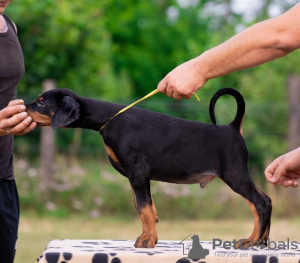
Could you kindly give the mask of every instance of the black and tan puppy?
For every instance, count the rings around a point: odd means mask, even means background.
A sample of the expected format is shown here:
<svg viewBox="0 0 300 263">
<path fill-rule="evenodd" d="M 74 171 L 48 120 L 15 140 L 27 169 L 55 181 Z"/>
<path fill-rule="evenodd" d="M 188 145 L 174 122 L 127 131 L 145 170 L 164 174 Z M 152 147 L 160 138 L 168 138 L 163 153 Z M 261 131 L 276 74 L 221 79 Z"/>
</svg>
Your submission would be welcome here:
<svg viewBox="0 0 300 263">
<path fill-rule="evenodd" d="M 267 240 L 269 235 L 271 211 L 272 207 L 270 198 L 257 188 L 250 178 L 247 165 L 248 157 L 247 147 L 242 135 L 242 126 L 245 110 L 245 103 L 240 93 L 229 87 L 216 92 L 210 103 L 210 114 L 213 124 L 191 121 L 137 108 L 132 108 L 112 119 L 100 132 L 103 138 L 109 159 L 114 168 L 129 179 L 134 194 L 135 204 L 143 225 L 143 233 L 137 238 L 135 246 L 140 248 L 147 247 L 154 247 L 158 240 L 156 226 L 158 219 L 150 188 L 150 180 L 154 180 L 182 184 L 194 184 L 198 183 L 203 187 L 218 176 L 235 192 L 241 195 L 250 206 L 255 218 L 253 232 L 249 238 L 238 243 L 237 247 L 246 247 L 250 244 L 257 244 Z M 37 101 L 26 105 L 28 113 L 38 125 L 56 128 L 64 127 L 89 129 L 97 131 L 113 116 L 125 106 L 78 96 L 70 90 L 59 89 L 46 92 L 38 97 Z M 225 94 L 230 94 L 236 99 L 238 107 L 235 119 L 228 125 L 216 125 L 214 107 L 218 98 Z"/>
</svg>

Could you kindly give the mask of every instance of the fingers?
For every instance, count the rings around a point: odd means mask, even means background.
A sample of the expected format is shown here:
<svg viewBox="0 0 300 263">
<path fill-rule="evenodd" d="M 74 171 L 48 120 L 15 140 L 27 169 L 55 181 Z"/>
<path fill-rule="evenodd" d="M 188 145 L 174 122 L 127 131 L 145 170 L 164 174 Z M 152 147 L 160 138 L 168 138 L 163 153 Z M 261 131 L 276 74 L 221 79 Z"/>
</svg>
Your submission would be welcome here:
<svg viewBox="0 0 300 263">
<path fill-rule="evenodd" d="M 13 100 L 9 102 L 8 107 L 13 106 L 20 105 L 24 104 L 24 101 L 19 99 L 15 100 Z"/>
<path fill-rule="evenodd" d="M 280 183 L 281 186 L 288 187 L 296 187 L 298 186 L 294 186 L 294 182 L 291 180 L 287 181 L 283 181 L 282 183 Z"/>
<path fill-rule="evenodd" d="M 174 91 L 173 88 L 172 89 L 170 85 L 168 85 L 166 90 L 166 94 L 168 97 L 173 98 Z"/>
<path fill-rule="evenodd" d="M 0 123 L 0 129 L 1 129 L 5 130 L 8 134 L 12 133 L 12 131 L 14 131 L 16 127 L 20 127 L 19 126 L 18 124 L 22 123 L 28 116 L 28 113 L 26 112 L 20 112 L 22 113 L 17 113 L 13 116 L 9 118 L 5 119 L 3 119 Z M 17 106 L 12 106 L 15 107 Z M 28 121 L 27 119 L 27 121 L 26 124 Z"/>
<path fill-rule="evenodd" d="M 271 181 L 276 182 L 277 182 L 286 171 L 290 169 L 289 168 L 285 162 L 283 160 L 278 166 L 275 171 L 274 174 L 273 179 L 272 177 Z"/>
<path fill-rule="evenodd" d="M 180 100 L 184 97 L 182 95 L 177 92 L 174 92 L 173 94 L 173 98 L 176 100 Z"/>
<path fill-rule="evenodd" d="M 279 181 L 281 177 L 286 171 L 291 170 L 289 164 L 289 163 L 287 160 L 286 155 L 283 155 L 274 160 L 266 169 L 265 172 L 265 176 L 267 180 L 271 183 L 275 183 Z"/>
<path fill-rule="evenodd" d="M 300 177 L 298 173 L 291 171 L 287 171 L 282 175 L 280 179 L 276 184 L 281 185 L 285 187 L 294 187 L 294 188 L 298 186 L 298 181 Z"/>
<path fill-rule="evenodd" d="M 175 85 L 170 84 L 168 81 L 168 76 L 167 76 L 159 83 L 157 88 L 159 92 L 166 94 L 168 97 L 173 98 L 176 100 L 180 100 L 184 98 L 186 99 L 190 99 L 194 94 L 196 92 L 190 91 L 189 90 L 191 89 L 186 88 L 184 91 L 184 92 L 179 91 L 179 87 Z"/>
<path fill-rule="evenodd" d="M 32 118 L 27 114 L 29 113 L 25 112 L 26 108 L 23 100 L 13 100 L 8 103 L 8 106 L 0 111 L 0 128 L 4 133 L 5 134 L 9 134 L 18 135 L 25 134 L 33 130 L 37 125 L 36 123 L 32 123 Z"/>
<path fill-rule="evenodd" d="M 33 130 L 37 125 L 34 121 L 32 124 L 32 117 L 28 116 L 28 113 L 24 111 L 27 108 L 22 104 L 24 104 L 23 100 L 14 100 L 10 102 L 9 102 L 8 106 L 2 110 L 0 112 L 0 129 L 6 133 L 6 134 L 21 135 L 25 134 Z"/>
<path fill-rule="evenodd" d="M 18 113 L 25 111 L 26 109 L 25 105 L 21 104 L 22 103 L 18 104 L 16 103 L 18 102 L 12 101 L 8 106 L 0 111 L 0 120 L 8 118 Z M 15 103 L 17 104 L 14 104 Z"/>
<path fill-rule="evenodd" d="M 181 95 L 184 97 L 182 98 L 188 99 L 192 98 L 193 95 L 195 95 L 195 93 L 186 95 Z"/>
<path fill-rule="evenodd" d="M 16 135 L 23 135 L 28 133 L 35 129 L 37 126 L 36 122 L 32 122 L 31 123 L 32 120 L 31 118 L 30 122 L 31 122 L 26 128 Z"/>
<path fill-rule="evenodd" d="M 161 80 L 158 85 L 157 88 L 159 92 L 166 94 L 167 84 L 168 86 L 167 76 Z"/>
<path fill-rule="evenodd" d="M 158 91 L 167 95 L 167 96 L 176 100 L 179 100 L 183 98 L 190 99 L 194 95 L 196 91 L 203 87 L 207 81 L 197 70 L 197 64 L 195 59 L 186 62 L 180 65 L 167 74 L 159 83 L 157 87 Z"/>
<path fill-rule="evenodd" d="M 157 88 L 159 92 L 166 94 L 168 97 L 173 98 L 176 100 L 181 100 L 183 97 L 180 93 L 174 90 L 171 86 L 172 85 L 168 85 L 168 81 L 167 80 L 168 76 L 167 76 L 159 83 Z"/>
<path fill-rule="evenodd" d="M 7 121 L 11 121 L 9 122 L 14 124 L 9 127 L 10 128 L 3 129 L 5 130 L 7 134 L 12 134 L 17 135 L 24 134 L 25 131 L 31 123 L 32 121 L 32 117 L 28 116 L 29 115 L 25 112 L 24 112 L 7 120 Z M 18 115 L 22 115 L 22 117 L 20 119 Z"/>
<path fill-rule="evenodd" d="M 265 176 L 267 180 L 275 185 L 280 185 L 286 187 L 294 187 L 294 188 L 298 187 L 298 181 L 300 177 L 300 175 L 297 171 L 292 169 L 294 167 L 290 167 L 289 160 L 287 157 L 288 155 L 286 154 L 276 159 L 266 168 L 265 172 Z"/>
<path fill-rule="evenodd" d="M 292 187 L 296 188 L 298 185 L 298 179 L 294 179 L 286 178 L 284 176 L 276 183 L 274 184 L 276 185 L 280 185 L 286 187 Z"/>
<path fill-rule="evenodd" d="M 284 178 L 291 179 L 299 179 L 300 177 L 299 173 L 298 173 L 295 171 L 286 171 L 283 175 L 282 177 Z"/>
<path fill-rule="evenodd" d="M 280 164 L 281 162 L 281 157 L 280 157 L 276 159 L 266 168 L 265 172 L 265 176 L 268 182 L 269 181 L 271 183 L 276 183 L 278 181 L 274 176 L 276 170 Z"/>
</svg>

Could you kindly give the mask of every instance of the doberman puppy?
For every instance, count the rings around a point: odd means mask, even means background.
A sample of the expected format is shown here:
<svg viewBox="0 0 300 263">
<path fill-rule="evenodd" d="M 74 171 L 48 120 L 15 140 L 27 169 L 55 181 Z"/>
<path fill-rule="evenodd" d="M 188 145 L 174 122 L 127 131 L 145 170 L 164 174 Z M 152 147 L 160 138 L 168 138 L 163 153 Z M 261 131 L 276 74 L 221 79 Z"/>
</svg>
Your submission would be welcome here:
<svg viewBox="0 0 300 263">
<path fill-rule="evenodd" d="M 100 132 L 104 140 L 105 148 L 112 166 L 123 175 L 128 178 L 133 190 L 135 205 L 141 219 L 143 227 L 143 233 L 136 239 L 135 247 L 142 248 L 153 248 L 158 240 L 156 228 L 157 214 L 150 188 L 150 180 L 154 180 L 180 184 L 192 184 L 199 183 L 202 188 L 216 177 L 220 178 L 235 192 L 241 195 L 250 206 L 255 218 L 253 231 L 248 240 L 242 240 L 237 244 L 237 248 L 245 247 L 267 241 L 269 234 L 272 205 L 271 199 L 255 186 L 249 175 L 247 164 L 248 158 L 247 147 L 242 135 L 242 127 L 245 111 L 245 103 L 241 93 L 228 87 L 218 91 L 210 101 L 210 114 L 213 124 L 202 123 L 178 118 L 138 108 L 132 108 L 110 120 Z M 61 127 L 90 129 L 97 131 L 113 116 L 125 106 L 79 96 L 70 90 L 64 89 L 50 90 L 41 95 L 32 103 L 26 105 L 28 113 L 39 126 L 50 126 L 55 129 Z M 237 100 L 237 113 L 235 119 L 228 125 L 216 125 L 214 110 L 217 99 L 224 94 L 232 95 Z"/>
</svg>

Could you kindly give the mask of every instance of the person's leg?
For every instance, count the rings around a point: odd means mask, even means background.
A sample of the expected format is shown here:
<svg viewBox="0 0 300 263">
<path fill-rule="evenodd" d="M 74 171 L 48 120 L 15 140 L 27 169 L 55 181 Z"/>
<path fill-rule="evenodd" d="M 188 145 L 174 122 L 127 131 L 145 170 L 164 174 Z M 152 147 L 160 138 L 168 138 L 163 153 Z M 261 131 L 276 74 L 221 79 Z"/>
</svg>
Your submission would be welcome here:
<svg viewBox="0 0 300 263">
<path fill-rule="evenodd" d="M 16 243 L 18 235 L 19 215 L 19 201 L 16 186 L 14 180 L 2 180 L 0 183 L 0 263 L 12 263 L 14 260 L 16 249 Z"/>
</svg>

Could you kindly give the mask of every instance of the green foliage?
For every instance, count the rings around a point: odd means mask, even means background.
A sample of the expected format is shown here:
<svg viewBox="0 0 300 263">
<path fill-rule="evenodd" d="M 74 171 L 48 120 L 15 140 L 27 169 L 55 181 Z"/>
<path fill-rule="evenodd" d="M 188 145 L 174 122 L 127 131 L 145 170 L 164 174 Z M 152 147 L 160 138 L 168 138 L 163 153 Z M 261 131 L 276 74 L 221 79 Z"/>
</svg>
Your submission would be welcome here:
<svg viewBox="0 0 300 263">
<path fill-rule="evenodd" d="M 40 189 L 39 185 L 40 181 L 37 163 L 30 163 L 23 159 L 16 160 L 15 170 L 16 174 L 20 201 L 22 210 L 34 212 L 39 215 L 44 215 L 56 217 L 68 217 L 74 214 L 95 218 L 103 216 L 126 217 L 137 217 L 138 215 L 134 205 L 134 200 L 131 187 L 128 179 L 121 175 L 113 169 L 107 161 L 91 161 L 86 159 L 75 165 L 70 165 L 69 160 L 61 155 L 56 165 L 54 179 L 51 186 L 52 190 L 51 194 L 46 201 L 41 201 L 40 195 L 43 200 L 43 193 Z M 204 189 L 201 189 L 199 185 L 180 185 L 157 182 L 151 182 L 153 196 L 160 218 L 173 218 L 175 213 L 177 218 L 200 218 L 204 219 L 224 217 L 222 218 L 243 217 L 251 217 L 251 212 L 248 206 L 244 206 L 244 201 L 241 197 L 234 193 L 220 180 L 216 179 Z M 210 209 L 213 203 L 215 209 Z M 241 209 L 243 210 L 243 215 L 240 215 Z M 231 211 L 227 210 L 230 205 Z"/>
<path fill-rule="evenodd" d="M 52 191 L 49 197 L 44 201 L 44 193 L 40 188 L 40 176 L 38 163 L 17 158 L 14 163 L 21 208 L 23 212 L 29 212 L 41 216 L 61 218 L 69 218 L 74 215 L 85 218 L 115 217 L 120 218 L 138 218 L 138 214 L 135 208 L 133 195 L 128 179 L 114 170 L 107 160 L 83 159 L 71 165 L 70 160 L 64 156 L 59 155 L 55 169 L 55 173 L 51 187 Z M 243 219 L 252 219 L 253 215 L 250 208 L 242 197 L 231 190 L 223 181 L 216 178 L 203 189 L 198 184 L 190 185 L 181 185 L 152 181 L 151 190 L 158 213 L 160 219 L 201 219 L 232 219 L 236 218 Z M 273 216 L 287 218 L 289 209 L 285 198 L 282 198 L 282 193 L 272 193 L 274 204 Z M 266 192 L 258 177 L 253 178 L 259 188 Z"/>
<path fill-rule="evenodd" d="M 8 14 L 17 25 L 19 38 L 23 49 L 26 67 L 26 73 L 19 86 L 19 97 L 28 101 L 37 97 L 41 92 L 42 82 L 49 77 L 56 80 L 59 88 L 69 88 L 83 96 L 127 104 L 155 89 L 160 80 L 171 70 L 181 63 L 197 56 L 206 50 L 219 44 L 234 35 L 238 26 L 248 26 L 257 21 L 268 18 L 268 9 L 276 4 L 283 11 L 291 6 L 292 1 L 267 0 L 252 21 L 246 20 L 242 14 L 234 13 L 230 8 L 231 1 L 212 0 L 190 1 L 185 2 L 173 0 L 126 1 L 120 0 L 55 1 L 51 0 L 36 1 L 30 0 L 11 2 L 7 10 Z M 287 152 L 288 113 L 286 80 L 289 74 L 300 74 L 300 65 L 298 61 L 299 52 L 294 52 L 289 56 L 256 68 L 238 72 L 210 81 L 198 94 L 201 99 L 200 103 L 194 99 L 178 102 L 159 94 L 137 106 L 187 119 L 209 122 L 208 107 L 209 101 L 215 91 L 226 86 L 236 88 L 244 95 L 247 107 L 244 132 L 250 155 L 250 168 L 256 177 L 262 177 L 266 161 Z M 98 133 L 87 131 L 77 133 L 73 130 L 57 130 L 57 143 L 58 153 L 81 158 L 100 157 L 103 153 L 102 143 Z M 116 201 L 107 189 L 112 188 L 113 192 L 123 192 L 122 186 L 112 186 L 98 178 L 98 172 L 90 177 L 99 181 L 101 185 L 99 189 L 94 185 L 84 184 L 62 194 L 54 194 L 53 198 L 68 200 L 62 205 L 63 209 L 60 214 L 68 213 L 74 211 L 70 202 L 74 196 L 85 198 L 87 204 L 100 188 L 102 197 L 121 213 L 128 213 L 127 198 L 121 194 Z M 39 139 L 40 129 L 22 137 L 16 137 L 15 149 L 18 156 L 39 157 Z M 232 120 L 235 113 L 235 102 L 230 98 L 222 98 L 216 106 L 217 123 L 226 124 Z M 33 190 L 21 198 L 22 205 L 28 209 L 38 209 L 41 205 L 34 190 L 39 186 L 37 182 L 29 187 Z M 166 199 L 168 206 L 184 206 L 188 204 L 196 208 L 196 203 L 189 199 L 179 199 L 173 202 Z M 221 208 L 215 210 L 215 216 L 227 212 Z M 183 208 L 182 212 L 192 217 L 196 216 Z M 104 213 L 111 213 L 107 205 Z"/>
<path fill-rule="evenodd" d="M 155 88 L 160 80 L 173 68 L 187 60 L 200 54 L 209 41 L 209 34 L 207 26 L 209 22 L 209 18 L 202 16 L 197 16 L 207 1 L 202 1 L 196 6 L 184 9 L 180 8 L 176 2 L 171 0 L 163 1 L 129 1 L 115 0 L 110 2 L 104 10 L 106 19 L 107 28 L 111 34 L 113 46 L 112 49 L 112 59 L 114 67 L 114 71 L 118 74 L 123 71 L 128 72 L 135 87 L 135 95 L 142 96 Z"/>
<path fill-rule="evenodd" d="M 31 94 L 35 96 L 39 94 L 42 81 L 48 78 L 56 79 L 59 88 L 70 88 L 76 92 L 98 98 L 102 97 L 108 99 L 114 97 L 118 93 L 115 91 L 122 83 L 124 95 L 129 97 L 131 86 L 125 73 L 113 74 L 111 64 L 111 44 L 110 35 L 107 31 L 104 23 L 103 14 L 103 6 L 98 0 L 92 0 L 85 2 L 84 8 L 81 1 L 53 1 L 49 0 L 36 2 L 30 0 L 26 0 L 18 3 L 14 3 L 10 6 L 8 11 L 18 28 L 19 38 L 23 49 L 26 69 L 26 73 L 19 87 L 19 94 Z"/>
</svg>

